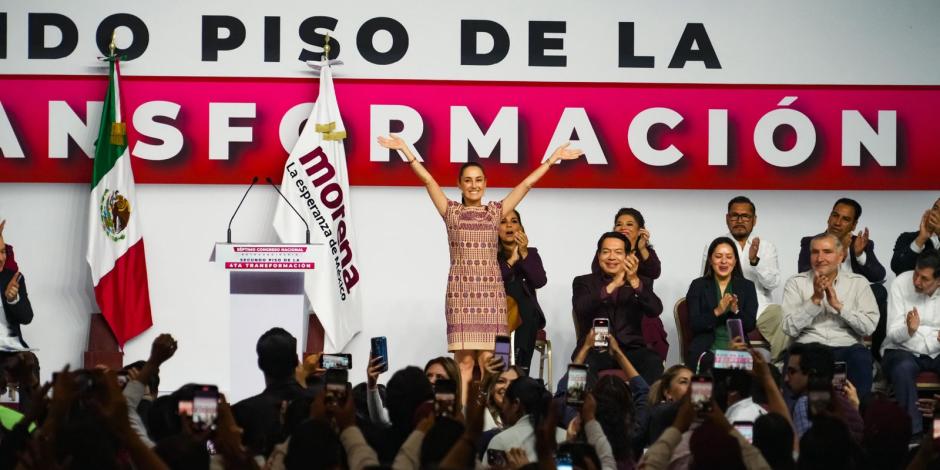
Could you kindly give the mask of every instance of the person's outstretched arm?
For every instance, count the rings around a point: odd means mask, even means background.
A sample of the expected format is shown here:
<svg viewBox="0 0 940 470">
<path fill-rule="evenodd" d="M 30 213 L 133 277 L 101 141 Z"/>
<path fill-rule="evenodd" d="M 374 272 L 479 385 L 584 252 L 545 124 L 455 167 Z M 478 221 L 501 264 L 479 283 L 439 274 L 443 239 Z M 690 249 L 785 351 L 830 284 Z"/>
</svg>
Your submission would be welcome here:
<svg viewBox="0 0 940 470">
<path fill-rule="evenodd" d="M 407 144 L 398 136 L 393 134 L 388 137 L 378 137 L 378 143 L 384 148 L 397 150 L 402 152 L 407 159 L 412 170 L 419 178 L 425 186 L 428 193 L 433 203 L 441 216 L 445 216 L 448 201 L 446 196 L 443 191 L 433 177 L 411 151 Z"/>
<path fill-rule="evenodd" d="M 584 153 L 579 149 L 574 149 L 568 148 L 571 143 L 565 143 L 554 151 L 550 157 L 537 168 L 511 191 L 502 201 L 502 216 L 504 217 L 513 212 L 515 208 L 541 177 L 547 172 L 549 168 L 559 160 L 571 160 L 577 158 Z"/>
</svg>

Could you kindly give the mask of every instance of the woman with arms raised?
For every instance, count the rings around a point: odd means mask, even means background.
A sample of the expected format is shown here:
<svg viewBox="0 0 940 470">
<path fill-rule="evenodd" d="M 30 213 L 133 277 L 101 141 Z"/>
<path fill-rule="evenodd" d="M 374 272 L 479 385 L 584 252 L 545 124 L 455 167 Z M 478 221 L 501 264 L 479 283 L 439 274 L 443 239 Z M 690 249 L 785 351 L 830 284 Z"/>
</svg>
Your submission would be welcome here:
<svg viewBox="0 0 940 470">
<path fill-rule="evenodd" d="M 434 178 L 417 159 L 408 146 L 399 136 L 378 137 L 378 143 L 383 147 L 400 151 L 407 159 L 412 169 L 424 184 L 435 207 L 443 218 L 446 225 L 450 255 L 450 266 L 446 296 L 446 312 L 448 351 L 453 352 L 460 369 L 464 397 L 475 366 L 479 367 L 482 375 L 485 363 L 492 354 L 496 335 L 508 335 L 506 312 L 506 297 L 497 257 L 499 248 L 498 227 L 501 219 L 511 214 L 535 183 L 558 161 L 576 159 L 582 154 L 581 150 L 569 148 L 566 143 L 554 151 L 551 156 L 519 184 L 501 201 L 482 202 L 487 182 L 482 166 L 474 162 L 468 162 L 461 167 L 458 177 L 458 185 L 462 194 L 462 202 L 450 201 Z"/>
</svg>

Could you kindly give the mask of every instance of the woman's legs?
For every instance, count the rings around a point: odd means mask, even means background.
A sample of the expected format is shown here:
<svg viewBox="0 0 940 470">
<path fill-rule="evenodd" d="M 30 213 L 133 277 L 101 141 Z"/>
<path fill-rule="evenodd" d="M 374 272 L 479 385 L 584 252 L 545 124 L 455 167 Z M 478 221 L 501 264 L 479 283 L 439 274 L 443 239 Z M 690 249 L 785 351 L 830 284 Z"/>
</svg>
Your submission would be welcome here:
<svg viewBox="0 0 940 470">
<path fill-rule="evenodd" d="M 466 403 L 466 398 L 468 391 L 469 382 L 473 374 L 473 370 L 476 365 L 477 350 L 458 350 L 454 352 L 454 359 L 458 366 L 460 375 L 461 404 L 463 407 Z"/>
</svg>

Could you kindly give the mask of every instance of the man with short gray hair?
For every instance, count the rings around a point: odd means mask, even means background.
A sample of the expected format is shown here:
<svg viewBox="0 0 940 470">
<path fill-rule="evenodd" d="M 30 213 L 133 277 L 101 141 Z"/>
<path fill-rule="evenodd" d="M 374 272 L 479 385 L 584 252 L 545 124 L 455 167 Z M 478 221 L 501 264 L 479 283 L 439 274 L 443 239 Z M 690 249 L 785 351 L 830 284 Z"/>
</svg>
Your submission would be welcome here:
<svg viewBox="0 0 940 470">
<path fill-rule="evenodd" d="M 879 319 L 878 307 L 868 281 L 865 277 L 840 269 L 844 260 L 845 251 L 840 239 L 831 234 L 825 233 L 813 237 L 810 243 L 811 268 L 790 278 L 785 285 L 783 303 L 783 328 L 785 333 L 798 343 L 809 343 L 816 342 L 830 346 L 833 350 L 836 361 L 846 362 L 847 377 L 857 389 L 860 399 L 870 394 L 872 383 L 872 358 L 862 339 L 874 331 Z"/>
</svg>

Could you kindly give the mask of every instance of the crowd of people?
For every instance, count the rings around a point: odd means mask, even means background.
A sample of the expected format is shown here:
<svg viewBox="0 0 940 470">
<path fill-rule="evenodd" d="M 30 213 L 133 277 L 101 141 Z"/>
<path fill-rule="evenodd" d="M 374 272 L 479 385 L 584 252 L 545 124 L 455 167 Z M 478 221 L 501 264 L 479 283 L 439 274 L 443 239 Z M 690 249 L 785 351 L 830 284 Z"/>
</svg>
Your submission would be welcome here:
<svg viewBox="0 0 940 470">
<path fill-rule="evenodd" d="M 422 468 L 644 468 L 789 468 L 916 469 L 940 466 L 940 423 L 934 426 L 934 396 L 920 396 L 916 384 L 920 372 L 940 372 L 940 198 L 923 214 L 918 229 L 898 236 L 890 266 L 897 276 L 888 286 L 867 228 L 857 231 L 863 207 L 848 197 L 834 203 L 825 231 L 802 238 L 798 274 L 783 280 L 774 242 L 755 235 L 757 206 L 744 195 L 729 200 L 726 216 L 728 233 L 714 239 L 703 251 L 702 276 L 691 281 L 684 301 L 688 334 L 677 338 L 683 362 L 666 368 L 669 344 L 660 316 L 665 308 L 654 287 L 663 270 L 641 212 L 627 207 L 616 212 L 611 230 L 600 234 L 589 272 L 572 280 L 572 303 L 577 341 L 568 371 L 553 389 L 529 372 L 536 338 L 547 320 L 536 295 L 547 279 L 538 250 L 530 245 L 516 205 L 555 162 L 577 158 L 581 151 L 562 146 L 502 201 L 482 203 L 487 179 L 477 163 L 464 164 L 457 178 L 463 200 L 451 201 L 400 138 L 387 137 L 380 144 L 401 151 L 426 187 L 447 228 L 451 260 L 445 299 L 449 357 L 431 357 L 423 368 L 412 366 L 393 372 L 384 385 L 379 382 L 389 364 L 373 349 L 361 384 L 340 367 L 323 369 L 319 354 L 299 358 L 296 338 L 281 328 L 270 329 L 257 340 L 256 351 L 265 389 L 231 406 L 213 385 L 193 383 L 168 393 L 159 389 L 159 368 L 176 354 L 178 344 L 169 333 L 155 338 L 149 358 L 118 369 L 59 370 L 50 382 L 41 385 L 38 360 L 28 349 L 20 328 L 33 319 L 25 279 L 0 228 L 0 332 L 1 385 L 19 390 L 19 413 L 5 408 L 0 413 L 0 468 L 50 469 L 69 468 Z M 511 333 L 516 335 L 512 355 L 493 354 L 496 343 Z M 773 294 L 782 285 L 782 300 Z"/>
</svg>

